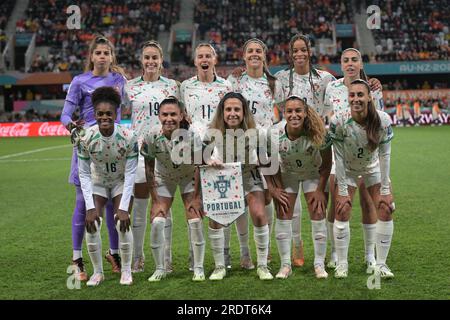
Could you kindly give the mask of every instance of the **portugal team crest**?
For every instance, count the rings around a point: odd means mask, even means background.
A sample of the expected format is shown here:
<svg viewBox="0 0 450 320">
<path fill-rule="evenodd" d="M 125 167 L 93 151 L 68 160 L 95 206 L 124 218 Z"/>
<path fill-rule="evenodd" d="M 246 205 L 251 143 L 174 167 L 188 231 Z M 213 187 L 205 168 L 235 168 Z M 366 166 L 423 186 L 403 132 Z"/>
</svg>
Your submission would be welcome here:
<svg viewBox="0 0 450 320">
<path fill-rule="evenodd" d="M 220 194 L 220 198 L 222 199 L 227 198 L 227 194 L 226 196 L 227 191 L 230 187 L 230 180 L 225 180 L 225 176 L 222 175 L 217 177 L 220 179 L 214 182 L 214 189 L 217 189 Z"/>
<path fill-rule="evenodd" d="M 235 163 L 225 163 L 222 169 L 216 168 L 209 166 L 200 166 L 200 172 L 202 195 L 203 205 L 203 209 L 207 217 L 225 226 L 229 225 L 241 215 L 245 210 L 245 202 L 242 178 L 242 170 L 240 161 Z"/>
</svg>

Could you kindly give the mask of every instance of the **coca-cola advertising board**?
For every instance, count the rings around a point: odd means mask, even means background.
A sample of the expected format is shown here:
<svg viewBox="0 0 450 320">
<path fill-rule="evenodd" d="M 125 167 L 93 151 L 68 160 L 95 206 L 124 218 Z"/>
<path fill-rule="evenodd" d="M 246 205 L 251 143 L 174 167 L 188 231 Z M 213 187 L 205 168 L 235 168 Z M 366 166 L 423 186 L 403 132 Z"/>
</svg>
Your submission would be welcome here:
<svg viewBox="0 0 450 320">
<path fill-rule="evenodd" d="M 70 135 L 67 129 L 59 122 L 18 122 L 16 123 L 0 123 L 0 137 L 28 137 L 51 136 L 66 136 Z"/>
</svg>

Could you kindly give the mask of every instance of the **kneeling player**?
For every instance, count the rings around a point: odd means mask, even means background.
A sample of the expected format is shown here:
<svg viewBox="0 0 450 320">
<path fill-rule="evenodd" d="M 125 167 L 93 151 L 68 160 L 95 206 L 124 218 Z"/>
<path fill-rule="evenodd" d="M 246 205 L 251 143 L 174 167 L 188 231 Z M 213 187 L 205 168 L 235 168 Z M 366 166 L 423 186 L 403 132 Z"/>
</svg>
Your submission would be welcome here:
<svg viewBox="0 0 450 320">
<path fill-rule="evenodd" d="M 138 148 L 136 137 L 132 131 L 118 124 L 114 123 L 117 116 L 116 111 L 121 102 L 120 95 L 113 87 L 100 87 L 93 92 L 92 99 L 97 125 L 88 128 L 80 141 L 78 149 L 80 182 L 86 204 L 86 238 L 89 255 L 94 268 L 94 273 L 86 284 L 90 286 L 97 286 L 104 280 L 100 231 L 102 222 L 103 208 L 110 197 L 113 202 L 117 230 L 119 234 L 119 246 L 121 258 L 123 263 L 120 284 L 125 285 L 132 285 L 131 264 L 133 241 L 132 233 L 130 229 L 130 214 L 135 173 L 137 165 Z"/>
</svg>

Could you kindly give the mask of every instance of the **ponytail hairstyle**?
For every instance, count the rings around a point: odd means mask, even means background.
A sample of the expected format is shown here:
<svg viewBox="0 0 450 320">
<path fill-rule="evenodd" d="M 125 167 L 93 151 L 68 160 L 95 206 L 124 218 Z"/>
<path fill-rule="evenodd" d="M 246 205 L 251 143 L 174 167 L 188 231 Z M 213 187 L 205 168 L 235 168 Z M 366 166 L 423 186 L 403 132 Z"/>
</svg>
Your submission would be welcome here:
<svg viewBox="0 0 450 320">
<path fill-rule="evenodd" d="M 308 55 L 309 69 L 309 81 L 310 85 L 313 95 L 313 99 L 317 99 L 316 98 L 315 90 L 313 82 L 313 75 L 319 78 L 321 78 L 316 68 L 313 67 L 311 60 L 311 46 L 309 38 L 307 35 L 297 34 L 290 39 L 289 45 L 290 66 L 289 81 L 289 91 L 288 96 L 292 95 L 293 87 L 293 80 L 294 66 L 293 51 L 294 43 L 298 40 L 303 40 L 307 48 Z"/>
<path fill-rule="evenodd" d="M 319 147 L 323 145 L 326 134 L 326 129 L 324 125 L 323 121 L 319 114 L 310 106 L 307 104 L 306 99 L 295 95 L 292 95 L 288 97 L 284 103 L 285 109 L 287 101 L 293 100 L 298 101 L 304 106 L 306 115 L 304 119 L 303 126 L 303 131 L 316 147 Z"/>
<path fill-rule="evenodd" d="M 251 38 L 245 42 L 243 46 L 243 50 L 244 54 L 245 54 L 247 46 L 251 43 L 256 43 L 262 47 L 265 57 L 264 61 L 263 62 L 263 71 L 266 76 L 268 80 L 269 86 L 272 96 L 273 97 L 275 93 L 275 83 L 277 78 L 270 73 L 267 63 L 267 59 L 268 49 L 264 42 L 256 38 Z"/>
<path fill-rule="evenodd" d="M 98 45 L 106 45 L 110 48 L 111 58 L 110 71 L 116 73 L 120 74 L 126 78 L 126 74 L 124 69 L 117 64 L 117 60 L 116 58 L 114 44 L 113 46 L 112 42 L 102 35 L 96 35 L 89 45 L 89 51 L 84 71 L 86 72 L 91 71 L 95 68 L 91 60 L 92 55 L 94 51 Z"/>
<path fill-rule="evenodd" d="M 365 81 L 361 79 L 353 80 L 350 85 L 363 84 L 366 88 L 369 95 L 369 99 L 367 107 L 368 109 L 366 120 L 366 129 L 368 142 L 368 146 L 369 150 L 373 152 L 377 148 L 379 144 L 381 123 L 381 120 L 377 111 L 372 97 L 370 93 L 370 88 L 369 84 Z"/>
<path fill-rule="evenodd" d="M 364 70 L 362 59 L 362 56 L 359 50 L 355 48 L 348 48 L 343 51 L 341 56 L 345 53 L 349 51 L 351 51 L 356 52 L 361 62 L 362 68 L 361 66 L 360 73 L 360 79 L 364 80 L 364 81 L 368 82 L 369 79 L 368 78 Z"/>
<path fill-rule="evenodd" d="M 201 47 L 207 47 L 211 49 L 212 53 L 216 60 L 216 64 L 217 62 L 217 57 L 218 57 L 217 53 L 215 49 L 210 43 L 202 42 L 203 43 L 199 43 L 196 48 L 194 54 L 195 54 L 194 59 L 194 61 L 197 54 L 197 50 Z M 214 65 L 213 69 L 213 73 L 216 78 L 217 76 L 216 69 Z"/>
<path fill-rule="evenodd" d="M 243 120 L 241 124 L 240 128 L 244 130 L 256 128 L 256 125 L 252 114 L 248 106 L 247 101 L 241 93 L 233 92 L 229 92 L 225 94 L 218 104 L 214 117 L 210 123 L 209 128 L 214 129 L 219 129 L 224 135 L 226 128 L 224 118 L 224 109 L 226 100 L 233 98 L 240 100 L 243 108 Z"/>
<path fill-rule="evenodd" d="M 142 59 L 142 58 L 144 50 L 145 49 L 148 47 L 152 47 L 157 49 L 160 55 L 162 61 L 164 59 L 163 55 L 163 51 L 161 46 L 160 43 L 154 40 L 149 40 L 141 44 L 141 61 Z M 163 63 L 161 63 L 160 70 L 159 69 L 160 74 L 162 73 L 163 65 Z M 145 73 L 144 69 L 143 71 L 143 75 Z"/>
</svg>

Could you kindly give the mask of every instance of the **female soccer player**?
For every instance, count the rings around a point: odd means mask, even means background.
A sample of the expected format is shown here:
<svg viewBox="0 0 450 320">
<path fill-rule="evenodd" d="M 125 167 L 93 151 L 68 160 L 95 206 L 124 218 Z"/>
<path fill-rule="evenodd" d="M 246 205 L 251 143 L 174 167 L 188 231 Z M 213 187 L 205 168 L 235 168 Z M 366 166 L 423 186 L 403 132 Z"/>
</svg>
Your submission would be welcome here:
<svg viewBox="0 0 450 320">
<path fill-rule="evenodd" d="M 215 66 L 217 63 L 217 55 L 215 50 L 210 44 L 204 43 L 200 43 L 195 50 L 195 54 L 194 63 L 197 70 L 197 75 L 184 81 L 181 85 L 180 90 L 180 98 L 184 105 L 187 116 L 192 125 L 192 129 L 197 131 L 201 136 L 206 132 L 208 125 L 213 118 L 220 100 L 226 93 L 232 91 L 231 84 L 226 80 L 216 75 L 215 70 Z"/>
<path fill-rule="evenodd" d="M 266 57 L 268 50 L 266 45 L 259 39 L 253 38 L 245 42 L 243 47 L 245 66 L 245 71 L 238 76 L 230 75 L 228 79 L 233 87 L 233 91 L 241 93 L 248 102 L 249 107 L 253 116 L 258 129 L 267 130 L 273 125 L 274 119 L 274 99 L 276 79 L 268 70 Z M 239 238 L 241 255 L 240 264 L 244 269 L 254 269 L 249 250 L 248 237 L 248 217 L 247 212 L 236 220 L 236 227 Z M 269 257 L 270 255 L 270 240 L 273 218 L 273 206 L 270 194 L 266 189 L 265 196 L 265 210 L 268 222 L 269 230 Z M 230 232 L 230 227 L 224 228 L 225 240 L 225 258 L 227 266 L 231 266 L 226 261 L 231 259 L 229 254 Z"/>
<path fill-rule="evenodd" d="M 174 80 L 166 78 L 161 75 L 163 62 L 163 52 L 159 43 L 155 41 L 148 41 L 142 44 L 141 61 L 143 71 L 142 75 L 131 80 L 127 84 L 125 88 L 126 97 L 126 105 L 131 108 L 131 119 L 132 123 L 131 127 L 136 133 L 138 137 L 139 146 L 141 146 L 144 135 L 153 128 L 159 126 L 160 122 L 158 117 L 160 104 L 162 100 L 170 96 L 179 97 L 179 88 L 177 82 Z M 143 249 L 147 222 L 147 210 L 149 199 L 149 190 L 145 175 L 145 166 L 143 157 L 139 155 L 138 167 L 136 175 L 134 194 L 133 223 L 133 236 L 134 240 L 133 259 L 133 272 L 140 272 L 144 270 L 144 264 L 145 258 Z M 172 225 L 171 212 L 166 216 L 165 237 L 165 255 L 166 259 L 165 264 L 168 272 L 172 271 L 171 260 L 171 253 Z"/>
<path fill-rule="evenodd" d="M 201 204 L 198 181 L 194 185 L 195 168 L 194 163 L 176 163 L 172 156 L 176 147 L 180 149 L 184 145 L 192 150 L 201 152 L 201 139 L 195 139 L 193 131 L 188 131 L 188 135 L 174 135 L 183 119 L 183 111 L 179 102 L 175 97 L 168 97 L 161 102 L 158 116 L 161 123 L 161 128 L 154 128 L 144 136 L 140 153 L 145 159 L 146 178 L 152 199 L 151 218 L 151 247 L 156 266 L 156 270 L 148 280 L 152 282 L 160 281 L 167 273 L 164 264 L 164 257 L 165 253 L 164 246 L 166 217 L 175 197 L 177 186 L 180 186 L 180 192 L 185 208 L 186 217 L 188 222 L 191 245 L 193 249 L 194 271 L 193 281 L 205 281 L 203 265 L 205 244 L 203 232 Z"/>
<path fill-rule="evenodd" d="M 94 269 L 94 273 L 87 282 L 87 286 L 97 286 L 104 280 L 102 258 L 101 237 L 100 233 L 104 208 L 108 199 L 112 199 L 114 208 L 116 227 L 119 234 L 119 244 L 122 266 L 120 284 L 125 285 L 132 285 L 131 265 L 133 238 L 130 228 L 130 214 L 135 174 L 137 166 L 138 150 L 137 139 L 133 131 L 115 123 L 121 100 L 119 93 L 113 87 L 99 87 L 92 94 L 92 99 L 97 125 L 88 128 L 80 139 L 78 154 L 79 179 L 87 210 L 85 223 L 87 232 L 86 237 L 87 247 Z"/>
<path fill-rule="evenodd" d="M 123 88 L 126 82 L 123 69 L 117 65 L 113 44 L 106 38 L 102 36 L 96 36 L 89 45 L 89 54 L 86 62 L 85 73 L 74 77 L 69 87 L 61 117 L 61 121 L 64 125 L 72 134 L 72 142 L 76 143 L 80 127 L 89 127 L 95 124 L 94 109 L 91 99 L 91 95 L 97 87 L 108 86 L 114 87 L 123 97 Z M 69 177 L 69 183 L 74 184 L 76 191 L 76 203 L 73 215 L 72 222 L 73 264 L 76 265 L 79 271 L 76 275 L 79 280 L 83 281 L 87 281 L 87 275 L 84 269 L 84 264 L 82 258 L 82 245 L 84 233 L 84 224 L 86 213 L 85 205 L 78 175 L 78 162 L 76 149 L 75 145 L 73 151 L 71 170 Z M 120 260 L 118 246 L 118 236 L 115 226 L 112 209 L 112 203 L 108 202 L 106 215 L 110 245 L 110 249 L 105 258 L 112 264 L 113 272 L 120 272 Z M 80 119 L 76 122 L 71 119 L 77 108 L 79 108 L 80 114 Z M 116 121 L 120 123 L 120 105 L 116 111 L 117 116 Z"/>
<path fill-rule="evenodd" d="M 231 84 L 226 80 L 216 75 L 215 66 L 217 63 L 217 55 L 215 50 L 209 43 L 200 43 L 195 50 L 194 63 L 197 70 L 197 75 L 184 81 L 181 85 L 180 90 L 180 99 L 184 106 L 188 121 L 191 123 L 191 129 L 203 137 L 206 132 L 210 122 L 213 118 L 221 98 L 228 92 L 232 91 Z M 192 269 L 192 248 L 190 248 L 190 269 Z"/>
<path fill-rule="evenodd" d="M 297 34 L 291 38 L 289 45 L 289 54 L 291 62 L 288 70 L 279 71 L 275 75 L 281 85 L 276 88 L 275 102 L 281 105 L 289 96 L 296 95 L 306 99 L 306 103 L 310 106 L 324 119 L 329 112 L 324 105 L 324 100 L 325 90 L 329 82 L 334 81 L 334 76 L 327 72 L 314 68 L 311 61 L 312 54 L 310 40 L 306 35 Z M 292 222 L 293 238 L 293 266 L 303 266 L 304 262 L 303 247 L 303 242 L 301 239 L 301 222 L 302 206 L 299 198 L 295 205 Z"/>
<path fill-rule="evenodd" d="M 267 260 L 269 240 L 269 230 L 264 208 L 264 191 L 261 177 L 259 173 L 257 165 L 258 161 L 258 156 L 256 150 L 258 145 L 251 145 L 246 138 L 245 145 L 245 158 L 242 162 L 242 178 L 245 197 L 254 226 L 254 235 L 257 251 L 257 274 L 261 280 L 269 280 L 274 279 L 267 267 Z M 239 128 L 242 134 L 249 130 L 256 128 L 255 122 L 245 99 L 242 94 L 233 92 L 228 92 L 221 100 L 217 108 L 216 113 L 210 125 L 210 129 L 217 129 L 224 138 L 223 146 L 214 143 L 214 151 L 211 159 L 205 160 L 207 164 L 220 167 L 224 163 L 227 158 L 227 141 L 233 140 L 232 145 L 237 146 L 236 140 Z M 224 257 L 224 236 L 222 226 L 214 221 L 210 220 L 209 229 L 209 234 L 215 262 L 215 269 L 209 278 L 212 280 L 221 280 L 226 275 L 226 271 Z M 234 154 L 236 163 L 238 155 L 243 156 L 239 149 Z M 233 133 L 226 132 L 227 129 L 231 129 Z"/>
<path fill-rule="evenodd" d="M 276 175 L 266 176 L 267 184 L 276 204 L 277 210 L 277 218 L 275 227 L 276 233 L 276 239 L 280 256 L 281 266 L 276 278 L 284 279 L 288 278 L 292 271 L 291 266 L 292 220 L 295 203 L 301 186 L 307 203 L 312 225 L 312 234 L 315 255 L 314 264 L 315 273 L 317 278 L 328 278 L 324 263 L 326 252 L 327 237 L 326 222 L 326 210 L 327 200 L 325 194 L 325 189 L 331 168 L 332 155 L 331 150 L 331 139 L 326 130 L 321 118 L 314 109 L 307 105 L 303 99 L 297 96 L 291 96 L 285 101 L 283 114 L 287 124 L 283 127 L 278 126 L 276 135 L 267 137 L 269 142 L 278 144 L 279 153 L 274 156 L 279 163 L 280 169 Z"/>
<path fill-rule="evenodd" d="M 331 114 L 339 112 L 343 110 L 349 110 L 348 91 L 351 82 L 358 79 L 368 80 L 363 67 L 362 57 L 359 51 L 354 48 L 349 48 L 344 50 L 341 56 L 341 69 L 344 75 L 343 78 L 333 81 L 328 84 L 326 89 L 324 102 L 326 109 L 331 111 Z M 377 219 L 376 209 L 366 188 L 362 179 L 358 179 L 358 184 L 360 203 L 362 211 L 362 221 L 365 249 L 365 260 L 367 264 L 367 273 L 372 273 L 375 265 L 375 231 Z M 335 269 L 337 260 L 333 232 L 333 228 L 335 216 L 334 207 L 335 183 L 335 167 L 333 166 L 330 177 L 331 206 L 328 215 L 328 237 L 331 243 L 331 256 L 327 266 Z M 373 90 L 371 93 L 373 97 L 376 109 L 383 110 L 383 96 L 381 90 Z"/>
<path fill-rule="evenodd" d="M 346 110 L 334 115 L 330 125 L 330 130 L 333 137 L 334 152 L 336 164 L 336 176 L 338 184 L 335 213 L 334 234 L 338 262 L 335 272 L 335 278 L 345 278 L 348 274 L 348 250 L 350 237 L 349 222 L 353 198 L 358 182 L 359 176 L 361 176 L 376 208 L 378 217 L 376 225 L 376 261 L 375 272 L 384 278 L 389 278 L 394 276 L 386 264 L 386 260 L 391 244 L 393 229 L 392 213 L 394 209 L 392 202 L 392 197 L 389 178 L 391 141 L 393 134 L 389 116 L 385 112 L 376 110 L 375 104 L 370 94 L 369 84 L 361 79 L 353 81 L 349 87 L 349 96 L 350 110 Z"/>
</svg>

